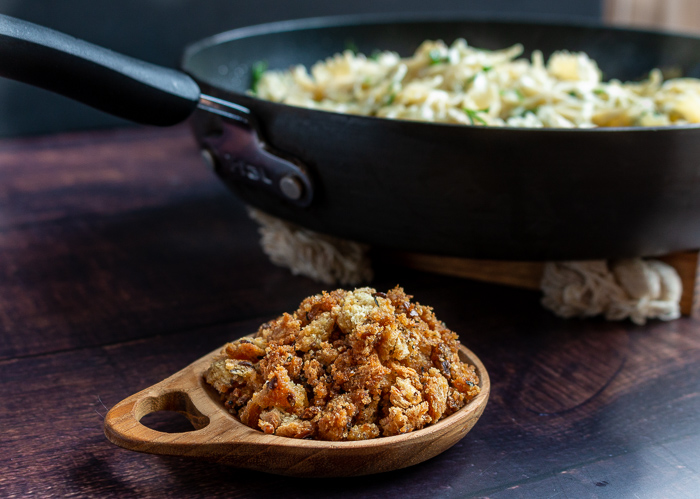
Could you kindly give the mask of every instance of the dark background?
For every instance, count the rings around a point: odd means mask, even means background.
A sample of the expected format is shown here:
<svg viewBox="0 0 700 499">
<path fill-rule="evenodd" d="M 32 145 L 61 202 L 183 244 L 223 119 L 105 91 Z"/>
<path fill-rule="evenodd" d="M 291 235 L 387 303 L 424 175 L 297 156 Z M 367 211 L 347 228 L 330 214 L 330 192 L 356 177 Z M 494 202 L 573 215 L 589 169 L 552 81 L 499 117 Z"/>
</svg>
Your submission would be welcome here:
<svg viewBox="0 0 700 499">
<path fill-rule="evenodd" d="M 308 17 L 362 13 L 407 12 L 454 13 L 456 17 L 491 16 L 495 18 L 579 21 L 589 22 L 601 19 L 601 0 L 595 0 L 466 0 L 354 0 L 350 2 L 322 2 L 318 0 L 259 0 L 252 2 L 225 0 L 123 0 L 113 1 L 75 0 L 0 0 L 0 13 L 43 25 L 144 60 L 168 66 L 177 66 L 182 48 L 188 43 L 212 34 L 243 26 L 273 21 Z M 34 135 L 70 130 L 124 126 L 126 122 L 48 92 L 0 78 L 0 136 Z"/>
</svg>

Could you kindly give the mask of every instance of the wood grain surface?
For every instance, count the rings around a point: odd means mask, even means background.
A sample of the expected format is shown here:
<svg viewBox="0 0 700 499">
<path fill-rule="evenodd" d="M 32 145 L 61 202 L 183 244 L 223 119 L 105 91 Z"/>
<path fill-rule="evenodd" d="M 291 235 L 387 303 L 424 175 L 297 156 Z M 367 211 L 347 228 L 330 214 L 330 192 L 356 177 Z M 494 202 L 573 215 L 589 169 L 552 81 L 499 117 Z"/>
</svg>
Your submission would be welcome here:
<svg viewBox="0 0 700 499">
<path fill-rule="evenodd" d="M 257 247 L 257 230 L 244 209 L 203 166 L 186 128 L 160 130 L 134 129 L 0 141 L 0 490 L 1 497 L 360 497 L 364 498 L 449 497 L 697 497 L 700 486 L 700 321 L 688 317 L 668 323 L 653 321 L 643 327 L 599 320 L 560 320 L 541 308 L 536 292 L 412 270 L 385 262 L 377 265 L 374 286 L 382 291 L 399 283 L 420 302 L 433 306 L 437 314 L 484 363 L 491 377 L 492 391 L 486 411 L 468 435 L 445 453 L 411 468 L 358 478 L 310 479 L 285 477 L 177 457 L 163 457 L 124 450 L 107 441 L 101 429 L 106 411 L 123 399 L 166 378 L 227 341 L 255 331 L 260 323 L 296 307 L 302 298 L 326 287 L 271 265 Z M 153 429 L 181 432 L 180 423 L 165 417 L 146 421 Z"/>
<path fill-rule="evenodd" d="M 604 22 L 612 24 L 629 27 L 636 27 L 658 29 L 696 34 L 700 33 L 700 4 L 695 0 L 602 0 Z"/>
</svg>

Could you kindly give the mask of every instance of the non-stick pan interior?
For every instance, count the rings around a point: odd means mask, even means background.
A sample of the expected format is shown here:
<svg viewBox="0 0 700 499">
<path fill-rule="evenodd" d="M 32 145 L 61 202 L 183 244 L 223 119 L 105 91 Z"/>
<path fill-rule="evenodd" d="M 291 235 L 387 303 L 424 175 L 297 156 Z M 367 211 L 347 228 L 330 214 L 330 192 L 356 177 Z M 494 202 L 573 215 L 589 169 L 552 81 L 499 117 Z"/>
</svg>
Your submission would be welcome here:
<svg viewBox="0 0 700 499">
<path fill-rule="evenodd" d="M 417 21 L 403 20 L 388 22 L 353 16 L 344 20 L 332 19 L 300 20 L 240 29 L 212 37 L 190 47 L 183 61 L 184 68 L 197 78 L 217 87 L 238 93 L 244 92 L 250 86 L 250 69 L 257 61 L 266 61 L 271 69 L 284 69 L 297 64 L 309 66 L 349 47 L 355 47 L 361 52 L 369 54 L 376 50 L 391 50 L 408 57 L 425 39 L 441 39 L 449 43 L 458 38 L 464 38 L 472 46 L 489 49 L 501 49 L 517 43 L 524 44 L 526 58 L 535 50 L 542 50 L 546 56 L 557 50 L 584 51 L 597 61 L 606 79 L 636 80 L 645 77 L 652 68 L 680 70 L 684 76 L 700 77 L 700 39 L 689 37 L 630 30 L 587 26 L 551 25 L 520 22 L 501 22 L 480 20 L 450 21 Z"/>
</svg>

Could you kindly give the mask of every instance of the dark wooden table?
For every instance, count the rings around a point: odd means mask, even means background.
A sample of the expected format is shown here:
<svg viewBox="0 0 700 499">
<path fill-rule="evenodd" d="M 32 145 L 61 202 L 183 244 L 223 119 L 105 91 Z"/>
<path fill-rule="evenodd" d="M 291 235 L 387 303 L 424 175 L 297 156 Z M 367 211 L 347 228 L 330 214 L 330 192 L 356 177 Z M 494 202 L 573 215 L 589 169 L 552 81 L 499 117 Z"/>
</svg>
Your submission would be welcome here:
<svg viewBox="0 0 700 499">
<path fill-rule="evenodd" d="M 133 129 L 0 141 L 0 497 L 45 496 L 325 497 L 331 493 L 344 497 L 700 497 L 700 321 L 685 318 L 671 323 L 653 322 L 644 327 L 598 320 L 560 320 L 541 308 L 536 293 L 418 272 L 385 264 L 376 269 L 375 287 L 383 291 L 399 283 L 420 302 L 432 305 L 438 314 L 487 365 L 493 386 L 490 402 L 477 426 L 455 447 L 424 464 L 386 474 L 349 479 L 301 480 L 192 461 L 134 453 L 114 446 L 103 436 L 102 421 L 107 409 L 125 397 L 163 379 L 223 343 L 255 330 L 258 324 L 295 307 L 303 297 L 321 291 L 325 286 L 271 265 L 259 249 L 255 224 L 248 219 L 244 208 L 205 167 L 185 127 L 161 130 Z M 156 418 L 148 424 L 172 432 L 180 423 Z"/>
</svg>

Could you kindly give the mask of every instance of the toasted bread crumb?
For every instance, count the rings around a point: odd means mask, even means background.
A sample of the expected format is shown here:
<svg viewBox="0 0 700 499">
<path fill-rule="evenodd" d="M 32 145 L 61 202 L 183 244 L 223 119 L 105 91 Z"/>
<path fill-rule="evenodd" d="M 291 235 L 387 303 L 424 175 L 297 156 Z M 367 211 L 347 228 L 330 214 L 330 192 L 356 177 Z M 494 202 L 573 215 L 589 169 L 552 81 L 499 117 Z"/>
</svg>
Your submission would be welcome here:
<svg viewBox="0 0 700 499">
<path fill-rule="evenodd" d="M 344 440 L 360 440 L 401 434 L 421 429 L 457 411 L 479 393 L 479 381 L 474 367 L 459 361 L 457 335 L 436 318 L 431 308 L 415 303 L 399 286 L 384 294 L 366 286 L 353 291 L 337 290 L 306 298 L 293 314 L 286 314 L 260 327 L 254 338 L 243 338 L 226 345 L 206 373 L 206 381 L 220 393 L 226 407 L 246 425 L 279 436 L 339 441 Z"/>
</svg>

